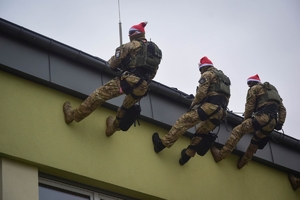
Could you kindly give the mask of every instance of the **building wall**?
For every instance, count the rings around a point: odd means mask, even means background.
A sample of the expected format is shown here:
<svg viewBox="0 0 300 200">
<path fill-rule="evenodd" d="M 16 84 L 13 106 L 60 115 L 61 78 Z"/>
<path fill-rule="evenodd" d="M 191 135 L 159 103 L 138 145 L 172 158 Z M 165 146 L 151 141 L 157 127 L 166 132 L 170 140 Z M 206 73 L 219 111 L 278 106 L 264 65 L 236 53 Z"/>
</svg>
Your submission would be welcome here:
<svg viewBox="0 0 300 200">
<path fill-rule="evenodd" d="M 88 54 L 24 28 L 4 20 L 0 18 L 0 69 L 24 78 L 50 87 L 78 98 L 84 98 L 91 93 L 98 87 L 102 85 L 118 74 L 113 72 L 104 60 Z M 190 106 L 192 99 L 191 95 L 186 94 L 183 92 L 154 81 L 152 81 L 148 95 L 143 98 L 141 105 L 142 109 L 141 116 L 145 120 L 151 123 L 164 128 L 169 129 L 173 124 Z M 270 136 L 270 141 L 263 150 L 260 150 L 254 155 L 253 160 L 262 163 L 280 170 L 300 176 L 300 141 L 287 135 L 277 131 L 273 131 Z M 229 111 L 227 117 L 227 122 L 222 122 L 219 127 L 219 134 L 215 144 L 218 145 L 224 145 L 228 138 L 232 129 L 242 121 L 242 117 L 235 114 Z M 239 156 L 245 152 L 253 135 L 249 133 L 241 139 L 232 153 Z M 122 103 L 123 97 L 122 96 L 110 100 L 105 103 L 104 108 L 114 109 Z M 187 130 L 187 135 L 192 136 L 195 132 L 195 126 Z"/>
<path fill-rule="evenodd" d="M 106 108 L 101 107 L 84 120 L 79 123 L 74 122 L 68 126 L 64 122 L 62 108 L 63 103 L 68 100 L 75 106 L 79 105 L 82 100 L 52 89 L 18 77 L 0 70 L 0 92 L 1 96 L 0 113 L 0 156 L 2 157 L 1 184 L 2 195 L 7 189 L 9 184 L 4 177 L 15 176 L 7 170 L 7 163 L 19 162 L 13 170 L 23 172 L 30 166 L 31 172 L 35 170 L 44 173 L 106 190 L 140 199 L 170 199 L 174 200 L 181 199 L 240 199 L 248 200 L 259 199 L 300 199 L 300 191 L 293 191 L 287 178 L 286 173 L 256 162 L 252 162 L 247 166 L 239 171 L 236 167 L 238 157 L 233 155 L 216 165 L 209 151 L 204 157 L 197 156 L 189 161 L 186 165 L 180 166 L 178 162 L 181 150 L 189 144 L 188 138 L 184 137 L 180 138 L 172 148 L 165 150 L 158 154 L 154 153 L 151 138 L 153 132 L 157 132 L 161 135 L 166 134 L 167 130 L 144 121 L 140 122 L 142 126 L 132 127 L 128 132 L 118 132 L 108 139 L 105 135 L 105 121 L 108 115 L 114 116 L 115 112 Z M 36 186 L 37 174 L 28 172 L 27 176 L 29 180 L 28 187 Z M 13 184 L 13 191 L 22 191 L 21 187 Z M 32 190 L 32 196 L 36 196 L 36 191 Z"/>
<path fill-rule="evenodd" d="M 38 200 L 38 169 L 34 166 L 25 164 L 7 159 L 4 158 L 0 159 L 1 171 L 1 180 L 0 178 L 1 186 L 1 200 Z"/>
</svg>

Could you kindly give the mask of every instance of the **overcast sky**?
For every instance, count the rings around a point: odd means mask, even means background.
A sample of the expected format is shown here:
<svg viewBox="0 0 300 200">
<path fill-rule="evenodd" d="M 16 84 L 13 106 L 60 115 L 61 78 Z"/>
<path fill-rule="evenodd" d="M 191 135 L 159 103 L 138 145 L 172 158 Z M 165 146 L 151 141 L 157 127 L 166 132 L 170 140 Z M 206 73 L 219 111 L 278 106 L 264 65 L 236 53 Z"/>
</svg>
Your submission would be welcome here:
<svg viewBox="0 0 300 200">
<path fill-rule="evenodd" d="M 131 26 L 147 20 L 146 37 L 156 43 L 163 50 L 163 58 L 157 75 L 154 80 L 170 87 L 176 88 L 188 94 L 195 94 L 200 74 L 197 67 L 201 56 L 208 56 L 217 68 L 221 70 L 230 77 L 232 84 L 231 88 L 232 94 L 228 108 L 234 112 L 243 112 L 248 88 L 246 82 L 247 78 L 258 73 L 262 81 L 268 81 L 276 86 L 287 109 L 287 118 L 283 128 L 286 134 L 300 140 L 299 121 L 299 110 L 300 90 L 299 86 L 300 50 L 300 0 L 188 0 L 184 1 L 140 0 L 120 0 L 123 44 L 129 41 L 128 30 Z M 0 0 L 0 17 L 38 33 L 102 59 L 107 60 L 113 55 L 120 43 L 119 36 L 119 23 L 118 0 Z"/>
</svg>

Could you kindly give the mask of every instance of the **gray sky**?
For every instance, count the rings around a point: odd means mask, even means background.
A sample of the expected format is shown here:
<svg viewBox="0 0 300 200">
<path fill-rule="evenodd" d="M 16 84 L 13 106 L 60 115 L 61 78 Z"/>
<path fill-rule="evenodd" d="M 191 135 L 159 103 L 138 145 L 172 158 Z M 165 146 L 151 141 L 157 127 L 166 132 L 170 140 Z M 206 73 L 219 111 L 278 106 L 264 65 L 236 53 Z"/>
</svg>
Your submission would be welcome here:
<svg viewBox="0 0 300 200">
<path fill-rule="evenodd" d="M 300 138 L 298 113 L 299 109 L 300 90 L 298 87 L 300 55 L 300 0 L 189 0 L 185 1 L 139 0 L 120 0 L 123 43 L 129 42 L 128 30 L 131 26 L 147 20 L 146 37 L 159 45 L 163 52 L 163 58 L 157 75 L 154 80 L 170 87 L 174 87 L 188 94 L 194 94 L 200 77 L 198 69 L 198 62 L 202 56 L 208 56 L 219 70 L 220 69 L 230 77 L 232 84 L 231 88 L 232 94 L 228 108 L 234 112 L 243 112 L 248 88 L 246 82 L 247 78 L 257 73 L 263 82 L 268 81 L 276 86 L 287 109 L 287 118 L 283 128 L 286 134 L 297 139 Z M 0 0 L 0 17 L 43 35 L 102 59 L 108 60 L 115 53 L 115 48 L 119 46 L 119 23 L 118 0 L 86 0 L 82 1 L 66 0 Z"/>
</svg>

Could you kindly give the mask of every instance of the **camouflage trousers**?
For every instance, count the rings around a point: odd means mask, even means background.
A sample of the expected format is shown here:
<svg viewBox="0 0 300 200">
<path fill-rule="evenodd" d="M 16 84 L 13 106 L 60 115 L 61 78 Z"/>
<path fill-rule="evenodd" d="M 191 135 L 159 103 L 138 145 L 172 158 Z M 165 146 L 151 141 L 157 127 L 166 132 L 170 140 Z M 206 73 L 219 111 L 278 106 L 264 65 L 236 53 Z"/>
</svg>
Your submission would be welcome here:
<svg viewBox="0 0 300 200">
<path fill-rule="evenodd" d="M 199 125 L 196 130 L 196 133 L 201 134 L 206 134 L 208 133 L 216 127 L 216 125 L 210 121 L 213 119 L 221 120 L 225 111 L 221 107 L 220 110 L 206 120 L 205 121 L 201 121 L 199 117 L 197 109 L 193 109 L 187 112 L 180 117 L 175 123 L 167 134 L 161 139 L 163 144 L 167 147 L 169 148 L 176 142 L 179 137 L 183 135 L 186 131 L 194 126 Z M 208 115 L 212 114 L 217 108 L 218 110 L 218 106 L 210 103 L 204 103 L 201 107 L 205 112 Z M 190 142 L 190 145 L 194 146 L 198 145 L 202 138 L 200 137 L 193 137 Z M 187 148 L 186 153 L 188 156 L 192 157 L 195 155 L 196 151 L 195 149 Z"/>
<path fill-rule="evenodd" d="M 101 87 L 98 88 L 77 107 L 73 111 L 73 116 L 75 121 L 78 122 L 80 121 L 89 115 L 106 101 L 124 94 L 121 88 L 120 83 L 120 77 L 116 77 L 111 80 Z M 131 94 L 127 94 L 124 99 L 122 105 L 125 109 L 118 108 L 116 118 L 119 118 L 114 120 L 114 126 L 118 129 L 120 120 L 125 114 L 125 110 L 133 106 L 136 102 L 140 101 L 143 96 L 145 95 L 148 90 L 148 83 L 144 80 L 139 86 L 134 88 L 132 92 L 135 97 L 134 99 Z M 134 75 L 130 74 L 124 74 L 121 76 L 121 80 L 125 80 L 131 85 L 129 86 L 133 86 L 138 82 L 140 78 Z"/>
<path fill-rule="evenodd" d="M 266 114 L 260 114 L 262 115 L 254 116 L 254 120 L 256 120 L 262 127 L 263 125 L 262 132 L 261 130 L 255 131 L 254 127 L 253 126 L 253 119 L 249 118 L 245 120 L 239 125 L 234 128 L 229 138 L 223 147 L 220 151 L 220 154 L 222 158 L 224 158 L 228 157 L 235 147 L 239 141 L 244 135 L 255 132 L 255 134 L 257 138 L 253 136 L 251 140 L 257 141 L 261 139 L 266 137 L 266 134 L 262 133 L 264 132 L 272 132 L 276 124 L 276 119 L 273 119 L 269 122 L 270 118 L 270 116 Z"/>
</svg>

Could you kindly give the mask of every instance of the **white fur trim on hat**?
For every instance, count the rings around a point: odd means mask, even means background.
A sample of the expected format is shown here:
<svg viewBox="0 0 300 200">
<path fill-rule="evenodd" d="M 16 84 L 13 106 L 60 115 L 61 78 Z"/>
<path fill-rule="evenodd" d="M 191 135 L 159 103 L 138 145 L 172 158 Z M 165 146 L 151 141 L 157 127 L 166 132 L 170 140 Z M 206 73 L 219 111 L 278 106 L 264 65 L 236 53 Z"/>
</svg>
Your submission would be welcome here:
<svg viewBox="0 0 300 200">
<path fill-rule="evenodd" d="M 247 82 L 251 81 L 256 82 L 262 82 L 260 80 L 254 79 L 247 79 Z"/>
<path fill-rule="evenodd" d="M 205 63 L 206 64 L 200 64 L 198 65 L 199 69 L 206 66 L 213 66 L 213 64 L 209 64 Z"/>
<path fill-rule="evenodd" d="M 261 82 L 260 79 L 259 75 L 257 74 L 253 76 L 250 76 L 247 80 L 247 82 L 253 81 L 254 82 Z"/>
</svg>

